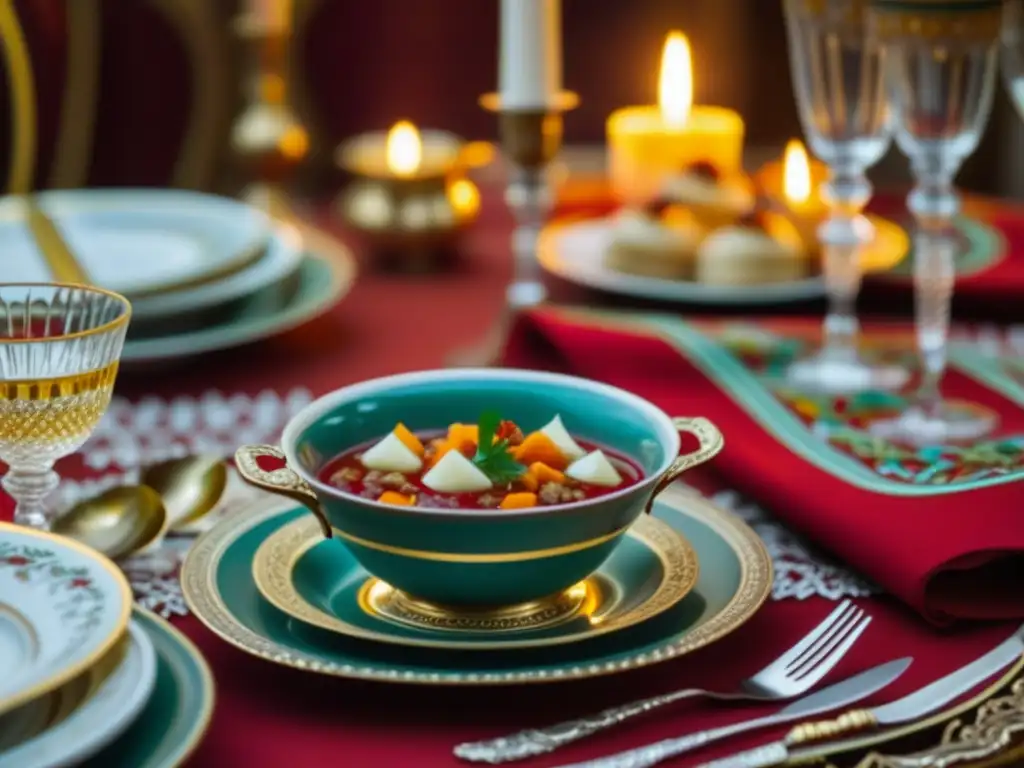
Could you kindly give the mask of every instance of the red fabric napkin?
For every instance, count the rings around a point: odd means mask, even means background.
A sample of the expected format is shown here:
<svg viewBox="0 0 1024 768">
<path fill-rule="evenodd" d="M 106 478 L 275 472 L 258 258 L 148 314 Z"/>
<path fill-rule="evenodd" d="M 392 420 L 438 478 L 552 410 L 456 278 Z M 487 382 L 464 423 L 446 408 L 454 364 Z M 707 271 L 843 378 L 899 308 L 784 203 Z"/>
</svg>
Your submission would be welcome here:
<svg viewBox="0 0 1024 768">
<path fill-rule="evenodd" d="M 770 375 L 778 361 L 762 353 L 759 363 L 727 350 L 711 337 L 726 338 L 727 325 L 707 324 L 700 329 L 673 317 L 544 310 L 520 317 L 503 358 L 506 365 L 560 371 L 607 382 L 639 394 L 673 415 L 703 415 L 715 422 L 725 435 L 726 449 L 713 463 L 725 483 L 758 500 L 785 521 L 938 624 L 960 619 L 1024 617 L 1024 594 L 1019 590 L 1024 569 L 1024 485 L 1012 479 L 1024 476 L 1024 456 L 1016 438 L 1024 435 L 1024 409 L 1009 397 L 958 370 L 950 370 L 943 385 L 948 395 L 977 403 L 999 414 L 999 432 L 967 453 L 948 446 L 915 451 L 886 443 L 849 442 L 866 420 L 899 412 L 900 401 L 880 396 L 823 403 L 786 394 L 777 395 L 751 374 L 752 367 Z M 817 327 L 817 320 L 746 332 L 748 351 L 759 344 L 775 344 L 775 355 L 791 354 L 800 334 Z M 812 432 L 823 427 L 838 430 L 830 442 Z"/>
</svg>

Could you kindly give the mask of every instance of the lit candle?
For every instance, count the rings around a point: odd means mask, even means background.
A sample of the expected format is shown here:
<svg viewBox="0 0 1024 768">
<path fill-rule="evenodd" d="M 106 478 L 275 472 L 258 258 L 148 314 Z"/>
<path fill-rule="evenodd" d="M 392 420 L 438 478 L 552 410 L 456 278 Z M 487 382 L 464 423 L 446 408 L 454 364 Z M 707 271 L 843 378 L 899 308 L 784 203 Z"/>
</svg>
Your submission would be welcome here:
<svg viewBox="0 0 1024 768">
<path fill-rule="evenodd" d="M 536 109 L 548 107 L 556 102 L 561 89 L 562 69 L 560 0 L 501 0 L 499 78 L 499 93 L 502 109 Z"/>
<path fill-rule="evenodd" d="M 789 212 L 789 218 L 796 228 L 806 248 L 810 251 L 817 251 L 817 228 L 826 216 L 827 210 L 819 191 L 819 186 L 827 171 L 821 163 L 812 173 L 812 165 L 805 148 L 799 140 L 794 139 L 789 141 L 785 150 L 782 166 L 782 200 Z"/>
<path fill-rule="evenodd" d="M 803 188 L 807 189 L 807 199 L 802 204 L 821 205 L 820 189 L 828 177 L 828 169 L 825 164 L 809 157 L 803 144 L 797 139 L 791 139 L 787 144 L 782 158 L 765 164 L 755 175 L 756 185 L 761 193 L 777 204 L 800 204 L 799 197 L 803 196 Z M 788 192 L 786 178 L 795 174 L 798 178 L 790 178 Z M 805 185 L 803 178 L 805 174 L 809 180 Z"/>
<path fill-rule="evenodd" d="M 375 178 L 427 178 L 447 175 L 458 162 L 462 144 L 454 135 L 441 131 L 420 131 L 410 122 L 402 120 L 394 124 L 388 132 L 377 132 L 362 134 L 343 144 L 339 149 L 338 160 L 340 165 L 354 174 Z"/>
<path fill-rule="evenodd" d="M 662 54 L 657 106 L 634 106 L 615 111 L 607 121 L 607 138 L 609 149 L 609 169 L 613 190 L 619 199 L 630 205 L 639 205 L 657 196 L 668 176 L 679 173 L 695 162 L 710 162 L 725 178 L 741 173 L 744 124 L 739 114 L 729 109 L 693 104 L 693 77 L 690 45 L 681 32 L 673 32 L 667 38 Z"/>
<path fill-rule="evenodd" d="M 338 195 L 336 206 L 339 215 L 349 226 L 367 236 L 369 246 L 391 265 L 420 270 L 439 266 L 464 227 L 476 218 L 480 205 L 479 189 L 464 175 L 469 164 L 462 156 L 463 142 L 455 135 L 440 131 L 421 131 L 409 121 L 396 122 L 388 131 L 363 134 L 342 143 L 336 154 L 337 164 L 352 176 Z"/>
</svg>

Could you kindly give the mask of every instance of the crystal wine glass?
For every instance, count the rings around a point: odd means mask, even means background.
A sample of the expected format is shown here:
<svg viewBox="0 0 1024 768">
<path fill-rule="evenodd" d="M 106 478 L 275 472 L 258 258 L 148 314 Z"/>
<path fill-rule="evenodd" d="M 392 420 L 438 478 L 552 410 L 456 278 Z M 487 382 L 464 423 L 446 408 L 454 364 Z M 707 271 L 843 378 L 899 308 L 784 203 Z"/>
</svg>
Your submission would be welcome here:
<svg viewBox="0 0 1024 768">
<path fill-rule="evenodd" d="M 59 479 L 53 468 L 55 461 L 74 452 L 84 443 L 109 405 L 131 312 L 130 303 L 118 294 L 83 286 L 58 284 L 0 284 L 0 460 L 9 466 L 1 484 L 16 502 L 15 523 L 47 529 L 52 521 L 44 501 L 58 487 Z"/>
<path fill-rule="evenodd" d="M 959 240 L 953 224 L 961 203 L 952 183 L 964 160 L 975 151 L 991 112 L 995 82 L 997 47 L 1002 10 L 1001 0 L 950 0 L 942 4 L 927 3 L 918 5 L 888 0 L 873 0 L 870 16 L 871 34 L 885 52 L 887 80 L 897 145 L 909 158 L 915 184 L 906 202 L 915 220 L 914 261 L 916 332 L 921 364 L 921 378 L 914 403 L 899 418 L 877 422 L 871 428 L 878 435 L 913 445 L 927 445 L 949 441 L 969 441 L 983 436 L 994 428 L 995 416 L 973 404 L 943 399 L 939 387 L 946 367 L 950 310 Z"/>
<path fill-rule="evenodd" d="M 799 388 L 834 394 L 851 393 L 871 389 L 894 389 L 903 385 L 910 376 L 902 367 L 866 360 L 857 349 L 858 324 L 854 307 L 861 282 L 861 252 L 874 236 L 873 227 L 862 212 L 873 192 L 865 172 L 882 158 L 891 143 L 892 134 L 884 87 L 882 54 L 866 34 L 864 0 L 785 0 L 791 69 L 801 122 L 811 151 L 829 167 L 829 178 L 821 190 L 830 212 L 818 231 L 823 250 L 824 274 L 829 303 L 825 319 L 823 345 L 816 353 L 795 362 L 786 373 L 791 383 Z"/>
</svg>

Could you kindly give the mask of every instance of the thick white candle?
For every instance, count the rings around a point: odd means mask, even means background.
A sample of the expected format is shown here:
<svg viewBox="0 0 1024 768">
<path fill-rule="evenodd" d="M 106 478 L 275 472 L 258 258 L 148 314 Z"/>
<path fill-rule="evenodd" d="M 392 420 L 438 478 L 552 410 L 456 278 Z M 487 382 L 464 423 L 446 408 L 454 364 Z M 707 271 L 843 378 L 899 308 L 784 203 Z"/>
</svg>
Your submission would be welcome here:
<svg viewBox="0 0 1024 768">
<path fill-rule="evenodd" d="M 547 107 L 555 103 L 562 86 L 561 15 L 560 0 L 501 0 L 499 79 L 499 90 L 502 108 L 526 109 Z"/>
</svg>

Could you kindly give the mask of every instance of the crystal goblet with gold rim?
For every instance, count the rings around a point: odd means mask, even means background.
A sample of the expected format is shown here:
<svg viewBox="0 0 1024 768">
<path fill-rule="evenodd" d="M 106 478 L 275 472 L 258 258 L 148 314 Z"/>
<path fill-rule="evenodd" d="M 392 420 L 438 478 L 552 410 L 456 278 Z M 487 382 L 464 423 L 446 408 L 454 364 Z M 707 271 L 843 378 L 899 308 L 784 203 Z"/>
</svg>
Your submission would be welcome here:
<svg viewBox="0 0 1024 768">
<path fill-rule="evenodd" d="M 101 289 L 69 284 L 0 284 L 0 460 L 8 466 L 1 484 L 16 502 L 15 522 L 36 528 L 48 528 L 52 519 L 45 506 L 46 499 L 57 487 L 60 479 L 53 468 L 56 461 L 76 451 L 87 439 L 109 405 L 132 308 L 124 297 Z"/>
</svg>

